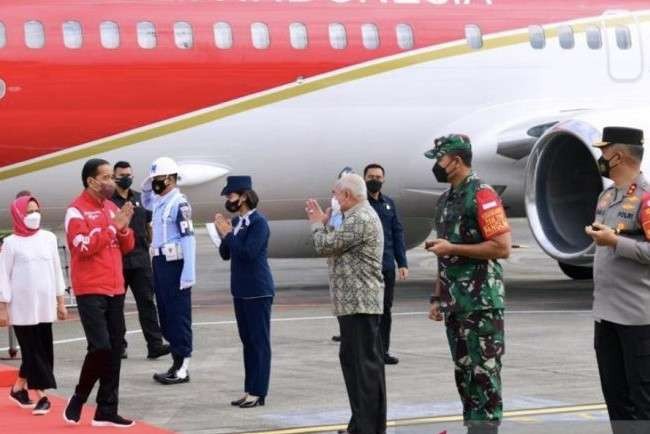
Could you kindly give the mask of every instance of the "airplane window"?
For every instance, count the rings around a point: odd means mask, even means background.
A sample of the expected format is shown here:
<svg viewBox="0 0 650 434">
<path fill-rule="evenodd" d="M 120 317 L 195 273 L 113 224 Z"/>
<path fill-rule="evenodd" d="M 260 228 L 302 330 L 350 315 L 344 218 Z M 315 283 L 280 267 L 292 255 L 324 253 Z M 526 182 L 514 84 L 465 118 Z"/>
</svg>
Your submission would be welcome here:
<svg viewBox="0 0 650 434">
<path fill-rule="evenodd" d="M 407 50 L 412 49 L 414 45 L 414 41 L 413 30 L 411 26 L 407 24 L 398 24 L 396 27 L 396 33 L 398 46 L 402 49 Z"/>
<path fill-rule="evenodd" d="M 291 46 L 296 49 L 303 49 L 307 48 L 308 44 L 308 35 L 307 28 L 304 24 L 295 22 L 290 24 L 290 38 Z"/>
<path fill-rule="evenodd" d="M 154 49 L 157 44 L 157 37 L 155 27 L 153 23 L 147 21 L 137 22 L 137 36 L 138 44 L 141 48 L 146 49 Z"/>
<path fill-rule="evenodd" d="M 191 25 L 187 22 L 176 22 L 173 27 L 174 31 L 174 38 L 176 46 L 181 49 L 188 49 L 192 48 L 193 44 L 193 34 Z"/>
<path fill-rule="evenodd" d="M 529 38 L 532 48 L 537 49 L 541 49 L 545 48 L 546 41 L 545 37 L 545 33 L 543 27 L 538 25 L 530 25 L 529 28 Z"/>
<path fill-rule="evenodd" d="M 567 25 L 564 25 L 559 27 L 558 31 L 558 35 L 559 41 L 561 48 L 566 49 L 573 49 L 575 45 L 575 41 L 574 34 L 572 27 Z"/>
<path fill-rule="evenodd" d="M 469 46 L 474 49 L 478 49 L 482 48 L 483 44 L 482 33 L 480 27 L 477 25 L 469 24 L 471 25 L 466 25 L 465 30 L 465 35 Z"/>
<path fill-rule="evenodd" d="M 251 25 L 251 34 L 253 46 L 257 49 L 267 49 L 270 45 L 270 41 L 269 28 L 265 23 L 257 22 Z"/>
<path fill-rule="evenodd" d="M 329 25 L 329 34 L 330 44 L 332 48 L 337 49 L 345 49 L 347 46 L 347 35 L 346 30 L 344 25 L 339 23 L 333 23 Z"/>
<path fill-rule="evenodd" d="M 366 49 L 373 50 L 378 48 L 380 44 L 379 37 L 379 32 L 378 27 L 374 24 L 369 23 L 367 24 L 363 24 L 361 28 L 362 32 L 362 36 L 363 44 Z"/>
<path fill-rule="evenodd" d="M 625 50 L 630 49 L 632 45 L 631 34 L 630 29 L 626 26 L 617 26 L 615 30 L 617 45 L 620 49 Z"/>
<path fill-rule="evenodd" d="M 586 32 L 587 44 L 589 48 L 594 50 L 601 49 L 603 44 L 602 39 L 602 35 L 600 27 L 593 25 L 587 26 Z"/>
<path fill-rule="evenodd" d="M 1 99 L 5 96 L 6 92 L 6 85 L 4 81 L 0 79 L 0 99 Z"/>
<path fill-rule="evenodd" d="M 100 36 L 101 44 L 104 48 L 111 49 L 115 49 L 119 48 L 120 44 L 120 37 L 119 28 L 116 22 L 109 21 L 105 21 L 100 24 Z"/>
<path fill-rule="evenodd" d="M 213 27 L 214 39 L 216 47 L 220 49 L 228 49 L 232 48 L 233 42 L 233 38 L 231 26 L 225 22 L 219 22 L 215 23 Z"/>
<path fill-rule="evenodd" d="M 65 21 L 62 26 L 64 43 L 64 47 L 71 49 L 81 49 L 83 42 L 82 28 L 80 23 L 76 21 Z"/>
<path fill-rule="evenodd" d="M 43 25 L 38 21 L 29 21 L 24 24 L 25 39 L 25 43 L 28 48 L 37 49 L 43 48 L 45 44 L 45 35 Z"/>
<path fill-rule="evenodd" d="M 1 21 L 0 24 L 0 48 L 3 48 L 6 44 L 6 30 L 4 25 Z"/>
</svg>

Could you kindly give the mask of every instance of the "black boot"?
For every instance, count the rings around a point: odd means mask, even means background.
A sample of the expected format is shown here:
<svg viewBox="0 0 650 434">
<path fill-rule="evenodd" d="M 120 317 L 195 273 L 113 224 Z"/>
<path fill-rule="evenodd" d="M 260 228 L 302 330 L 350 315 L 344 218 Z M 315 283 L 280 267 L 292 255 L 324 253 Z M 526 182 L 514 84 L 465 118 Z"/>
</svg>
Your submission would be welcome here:
<svg viewBox="0 0 650 434">
<path fill-rule="evenodd" d="M 165 385 L 177 384 L 186 383 L 190 381 L 189 371 L 185 370 L 181 373 L 180 372 L 183 365 L 184 359 L 183 357 L 172 355 L 174 362 L 172 366 L 169 371 L 165 374 L 154 374 L 154 379 L 158 382 Z"/>
</svg>

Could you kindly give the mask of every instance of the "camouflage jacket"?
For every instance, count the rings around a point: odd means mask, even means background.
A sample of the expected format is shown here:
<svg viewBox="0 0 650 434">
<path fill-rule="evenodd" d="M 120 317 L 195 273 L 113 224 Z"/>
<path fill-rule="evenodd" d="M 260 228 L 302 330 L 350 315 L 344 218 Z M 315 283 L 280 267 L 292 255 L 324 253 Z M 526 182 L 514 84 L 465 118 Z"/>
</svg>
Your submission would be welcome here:
<svg viewBox="0 0 650 434">
<path fill-rule="evenodd" d="M 383 247 L 384 242 L 382 224 L 377 214 L 366 200 L 344 213 L 343 223 L 337 230 L 317 223 L 312 226 L 314 248 L 320 256 L 328 256 L 330 292 L 333 304 L 333 311 L 336 316 L 356 314 L 383 314 L 384 285 L 382 271 Z"/>
<path fill-rule="evenodd" d="M 437 236 L 454 244 L 478 244 L 497 236 L 510 231 L 500 198 L 489 185 L 482 184 L 476 175 L 472 174 L 461 185 L 446 191 L 438 200 L 435 219 Z M 441 288 L 441 303 L 444 311 L 456 313 L 467 313 L 480 310 L 503 309 L 505 293 L 502 266 L 495 260 L 483 260 L 457 256 L 438 258 L 438 276 Z"/>
</svg>

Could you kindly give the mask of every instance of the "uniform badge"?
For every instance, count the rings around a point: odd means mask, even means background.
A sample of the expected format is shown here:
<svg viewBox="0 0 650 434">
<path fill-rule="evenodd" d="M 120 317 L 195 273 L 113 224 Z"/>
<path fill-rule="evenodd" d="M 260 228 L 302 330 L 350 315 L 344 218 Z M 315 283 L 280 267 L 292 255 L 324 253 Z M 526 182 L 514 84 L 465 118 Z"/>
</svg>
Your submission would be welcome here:
<svg viewBox="0 0 650 434">
<path fill-rule="evenodd" d="M 504 209 L 498 196 L 491 188 L 485 188 L 478 191 L 476 195 L 477 209 L 478 224 L 484 238 L 489 240 L 499 235 L 509 232 L 510 228 Z"/>
<path fill-rule="evenodd" d="M 635 184 L 631 184 L 626 194 L 626 196 L 630 196 L 634 194 L 637 188 L 637 185 Z"/>
<path fill-rule="evenodd" d="M 639 214 L 639 218 L 646 240 L 650 240 L 650 194 L 646 193 L 643 198 L 643 202 Z"/>
<path fill-rule="evenodd" d="M 612 200 L 614 195 L 614 191 L 610 190 L 602 196 L 598 202 L 597 209 L 599 210 L 603 210 L 607 208 L 610 204 Z"/>
</svg>

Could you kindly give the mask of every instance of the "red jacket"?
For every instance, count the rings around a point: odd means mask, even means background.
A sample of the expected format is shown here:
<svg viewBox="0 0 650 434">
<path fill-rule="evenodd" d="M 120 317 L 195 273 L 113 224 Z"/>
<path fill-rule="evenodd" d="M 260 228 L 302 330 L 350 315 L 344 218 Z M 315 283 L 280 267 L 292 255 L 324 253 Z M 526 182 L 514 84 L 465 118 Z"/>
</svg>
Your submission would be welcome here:
<svg viewBox="0 0 650 434">
<path fill-rule="evenodd" d="M 113 224 L 113 218 L 119 210 L 115 204 L 109 200 L 100 201 L 85 191 L 74 200 L 67 211 L 65 219 L 65 226 L 68 247 L 71 255 L 71 284 L 75 295 L 120 295 L 125 293 L 122 263 L 122 256 L 134 248 L 135 240 L 133 231 L 129 227 L 119 233 Z"/>
</svg>

